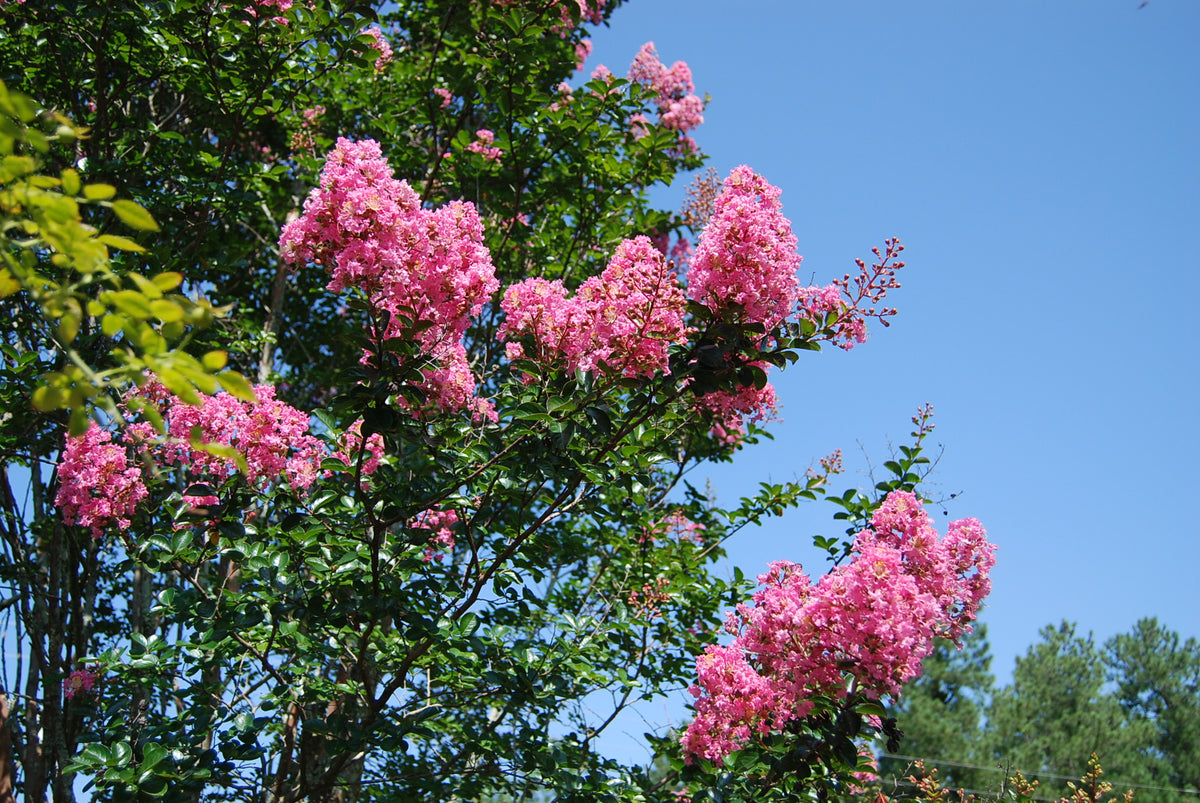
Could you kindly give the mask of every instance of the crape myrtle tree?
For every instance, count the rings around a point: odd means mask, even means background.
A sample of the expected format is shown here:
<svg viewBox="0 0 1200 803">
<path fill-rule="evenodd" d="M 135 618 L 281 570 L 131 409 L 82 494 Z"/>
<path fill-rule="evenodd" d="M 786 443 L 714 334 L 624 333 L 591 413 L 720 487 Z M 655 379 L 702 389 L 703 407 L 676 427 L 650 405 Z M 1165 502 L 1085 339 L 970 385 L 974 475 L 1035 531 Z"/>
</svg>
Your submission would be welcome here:
<svg viewBox="0 0 1200 803">
<path fill-rule="evenodd" d="M 848 792 L 864 738 L 899 735 L 885 708 L 940 638 L 961 638 L 987 592 L 993 550 L 976 520 L 955 521 L 940 538 L 919 500 L 928 409 L 876 488 L 833 496 L 848 537 L 818 539 L 834 567 L 814 583 L 796 563 L 776 562 L 753 584 L 714 573 L 726 539 L 747 525 L 825 492 L 837 460 L 722 509 L 686 480 L 691 468 L 726 459 L 761 435 L 777 404 L 767 374 L 830 342 L 846 349 L 864 340 L 869 318 L 885 322 L 902 246 L 893 239 L 826 287 L 800 287 L 796 243 L 775 187 L 748 167 L 699 179 L 682 211 L 654 209 L 648 191 L 704 164 L 692 134 L 705 110 L 685 63 L 663 64 L 648 43 L 626 69 L 578 75 L 590 27 L 607 23 L 615 0 L 369 3 L 286 0 L 27 3 L 0 6 L 3 65 L 3 273 L 3 571 L 6 653 L 0 789 L 36 800 L 163 798 L 185 800 L 566 800 L 781 799 Z M 604 758 L 596 740 L 627 705 L 690 685 L 696 710 L 686 733 L 650 735 L 670 771 L 651 773 Z"/>
</svg>

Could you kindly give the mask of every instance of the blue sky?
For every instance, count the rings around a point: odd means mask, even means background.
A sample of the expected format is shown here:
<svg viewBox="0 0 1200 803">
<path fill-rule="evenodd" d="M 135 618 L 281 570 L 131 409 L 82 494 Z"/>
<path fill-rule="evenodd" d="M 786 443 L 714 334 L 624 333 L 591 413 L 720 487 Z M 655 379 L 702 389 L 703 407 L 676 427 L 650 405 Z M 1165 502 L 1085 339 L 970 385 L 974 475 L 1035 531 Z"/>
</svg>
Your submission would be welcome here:
<svg viewBox="0 0 1200 803">
<path fill-rule="evenodd" d="M 783 190 L 782 203 L 800 241 L 802 280 L 823 284 L 853 269 L 853 260 L 894 234 L 907 245 L 903 287 L 888 298 L 900 314 L 850 354 L 828 349 L 773 377 L 785 409 L 774 440 L 746 451 L 732 467 L 709 471 L 720 500 L 731 502 L 764 479 L 787 480 L 836 447 L 844 450 L 848 470 L 834 487 L 869 486 L 864 451 L 877 466 L 888 458 L 888 444 L 905 442 L 915 408 L 928 401 L 936 408 L 935 442 L 946 446 L 931 491 L 958 494 L 938 523 L 967 516 L 979 517 L 1000 549 L 986 621 L 1001 683 L 1044 625 L 1068 619 L 1102 640 L 1151 615 L 1185 636 L 1200 636 L 1197 422 L 1200 277 L 1195 253 L 1200 237 L 1200 2 L 1186 0 L 1083 0 L 982 2 L 635 0 L 615 11 L 611 28 L 597 32 L 587 70 L 602 62 L 622 76 L 640 45 L 653 40 L 663 62 L 688 61 L 699 93 L 712 97 L 696 137 L 721 175 L 745 162 Z M 736 537 L 730 558 L 752 575 L 779 557 L 820 566 L 810 536 L 841 532 L 832 505 L 820 502 Z M 663 196 L 664 206 L 683 199 L 683 185 Z"/>
</svg>

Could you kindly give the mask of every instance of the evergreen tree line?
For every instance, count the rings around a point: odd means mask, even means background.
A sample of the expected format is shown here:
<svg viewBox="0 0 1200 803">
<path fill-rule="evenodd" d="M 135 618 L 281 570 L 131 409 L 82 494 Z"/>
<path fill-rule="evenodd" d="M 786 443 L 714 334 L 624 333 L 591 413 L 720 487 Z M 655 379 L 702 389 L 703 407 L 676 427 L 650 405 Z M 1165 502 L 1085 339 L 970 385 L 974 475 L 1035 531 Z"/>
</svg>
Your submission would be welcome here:
<svg viewBox="0 0 1200 803">
<path fill-rule="evenodd" d="M 1144 618 L 1130 630 L 1100 643 L 1068 621 L 1041 629 L 1039 641 L 1017 660 L 1010 684 L 998 689 L 990 667 L 992 659 L 985 626 L 966 638 L 961 651 L 946 641 L 925 661 L 923 678 L 906 688 L 894 711 L 904 737 L 880 758 L 880 775 L 886 791 L 900 796 L 911 790 L 912 763 L 919 758 L 949 786 L 988 796 L 1002 794 L 1016 770 L 1039 782 L 1036 797 L 1053 800 L 1071 794 L 1067 783 L 1084 775 L 1089 756 L 1096 752 L 1116 793 L 1131 789 L 1140 803 L 1196 800 L 1200 791 L 1200 641 L 1183 638 L 1153 618 Z"/>
</svg>

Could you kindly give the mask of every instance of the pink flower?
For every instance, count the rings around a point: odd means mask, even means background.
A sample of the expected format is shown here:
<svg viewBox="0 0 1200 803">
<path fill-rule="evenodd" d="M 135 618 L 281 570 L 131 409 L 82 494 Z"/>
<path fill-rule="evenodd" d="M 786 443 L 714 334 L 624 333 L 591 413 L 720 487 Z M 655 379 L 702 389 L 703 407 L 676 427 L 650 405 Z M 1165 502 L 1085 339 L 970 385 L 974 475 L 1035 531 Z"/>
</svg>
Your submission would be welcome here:
<svg viewBox="0 0 1200 803">
<path fill-rule="evenodd" d="M 100 538 L 105 528 L 114 523 L 123 529 L 129 527 L 138 503 L 149 494 L 142 480 L 140 467 L 129 465 L 125 447 L 112 442 L 111 434 L 92 421 L 84 434 L 67 439 L 58 468 L 59 489 L 55 501 L 62 512 L 64 523 L 90 528 L 93 538 Z"/>
<path fill-rule="evenodd" d="M 441 510 L 434 508 L 422 512 L 408 525 L 413 528 L 433 531 L 434 534 L 430 537 L 422 558 L 424 562 L 441 562 L 446 552 L 452 551 L 456 543 L 454 538 L 452 529 L 460 520 L 456 510 Z"/>
<path fill-rule="evenodd" d="M 703 123 L 704 101 L 695 94 L 691 71 L 685 62 L 677 61 L 669 69 L 659 61 L 653 42 L 647 42 L 639 51 L 630 67 L 628 75 L 629 80 L 639 84 L 650 91 L 658 111 L 658 123 L 664 127 L 679 132 L 680 151 L 686 153 L 694 149 L 694 144 L 685 134 Z M 635 137 L 640 135 L 635 128 Z"/>
<path fill-rule="evenodd" d="M 256 402 L 245 402 L 225 393 L 203 397 L 201 405 L 189 405 L 176 398 L 158 384 L 136 390 L 139 395 L 161 403 L 168 436 L 159 442 L 146 423 L 130 425 L 125 434 L 127 442 L 142 445 L 161 466 L 182 465 L 194 476 L 222 480 L 238 472 L 237 462 L 230 457 L 204 448 L 214 446 L 233 450 L 245 461 L 247 482 L 252 486 L 263 487 L 283 478 L 297 491 L 308 489 L 316 479 L 321 461 L 326 455 L 325 445 L 309 434 L 309 416 L 275 398 L 275 388 L 265 385 L 255 386 Z"/>
<path fill-rule="evenodd" d="M 263 15 L 263 11 L 268 15 L 274 11 L 283 13 L 289 11 L 294 4 L 294 0 L 250 0 L 250 4 L 243 9 L 250 16 L 256 18 Z M 283 25 L 289 25 L 288 21 L 284 16 L 276 15 L 270 18 L 271 22 Z"/>
<path fill-rule="evenodd" d="M 381 73 L 392 59 L 393 53 L 392 48 L 377 24 L 363 29 L 360 33 L 370 36 L 374 40 L 369 46 L 376 51 L 378 55 L 374 63 L 374 70 Z"/>
<path fill-rule="evenodd" d="M 671 344 L 685 342 L 690 331 L 684 322 L 686 303 L 676 276 L 648 237 L 642 236 L 621 243 L 603 272 L 586 280 L 572 299 L 561 282 L 537 278 L 527 279 L 506 289 L 501 305 L 507 316 L 498 333 L 502 339 L 531 338 L 535 350 L 531 354 L 523 348 L 510 350 L 508 354 L 531 359 L 548 366 L 558 363 L 568 370 L 599 370 L 628 377 L 652 376 L 668 369 L 668 349 Z"/>
<path fill-rule="evenodd" d="M 780 191 L 745 165 L 731 171 L 715 201 L 714 214 L 704 229 L 688 270 L 688 297 L 707 306 L 722 320 L 761 324 L 769 333 L 792 314 L 799 297 L 799 286 L 796 275 L 801 259 L 796 250 L 796 240 L 789 220 L 781 213 Z"/>
<path fill-rule="evenodd" d="M 72 671 L 63 681 L 63 688 L 65 699 L 72 700 L 80 693 L 90 693 L 100 678 L 99 673 L 87 668 Z"/>
<path fill-rule="evenodd" d="M 384 453 L 383 437 L 378 433 L 374 433 L 368 437 L 364 443 L 361 432 L 362 419 L 359 419 L 346 429 L 339 441 L 338 448 L 331 456 L 340 460 L 352 470 L 358 465 L 361 457 L 361 475 L 367 478 L 377 470 Z"/>
<path fill-rule="evenodd" d="M 592 52 L 593 46 L 591 39 L 586 38 L 579 41 L 575 46 L 576 71 L 582 70 L 585 62 Z"/>
<path fill-rule="evenodd" d="M 639 539 L 639 543 L 655 543 L 659 537 L 674 537 L 680 542 L 694 542 L 701 545 L 704 541 L 705 525 L 691 521 L 681 510 L 675 510 L 643 532 Z"/>
<path fill-rule="evenodd" d="M 768 382 L 761 388 L 751 385 L 740 386 L 736 391 L 716 391 L 697 397 L 695 403 L 697 409 L 711 416 L 714 422 L 714 435 L 720 440 L 730 443 L 740 442 L 747 420 L 754 422 L 779 420 L 777 398 L 774 387 Z M 750 365 L 767 370 L 769 364 L 757 362 Z"/>
<path fill-rule="evenodd" d="M 784 561 L 771 564 L 750 604 L 739 605 L 725 626 L 736 637 L 728 647 L 711 647 L 697 661 L 695 717 L 682 740 L 687 756 L 719 760 L 753 740 L 807 715 L 816 696 L 840 699 L 848 693 L 848 679 L 856 691 L 872 698 L 898 694 L 902 685 L 921 674 L 921 660 L 932 651 L 934 637 L 958 638 L 968 628 L 990 586 L 987 576 L 994 564 L 994 550 L 981 526 L 972 519 L 952 524 L 946 538 L 940 541 L 929 517 L 913 494 L 892 492 L 874 516 L 871 529 L 859 533 L 853 546 L 853 559 L 824 576 L 814 585 L 799 565 Z"/>
<path fill-rule="evenodd" d="M 477 316 L 498 287 L 490 255 L 483 243 L 483 226 L 473 205 L 457 201 L 435 210 L 424 210 L 418 196 L 406 182 L 395 180 L 375 141 L 355 142 L 342 138 L 327 158 L 320 184 L 305 202 L 303 215 L 283 228 L 280 244 L 284 260 L 296 266 L 314 262 L 331 273 L 327 289 L 336 293 L 351 288 L 363 293 L 373 307 L 388 320 L 381 336 L 414 341 L 427 359 L 422 386 L 430 395 L 429 410 L 456 411 L 466 406 L 474 391 L 474 379 L 466 362 L 462 339 L 473 316 Z"/>
<path fill-rule="evenodd" d="M 497 147 L 491 147 L 495 137 L 493 132 L 487 129 L 481 129 L 475 132 L 477 139 L 466 147 L 468 151 L 480 154 L 487 161 L 499 162 L 500 158 L 503 154 L 503 150 Z"/>
<path fill-rule="evenodd" d="M 449 89 L 439 87 L 432 90 L 434 94 L 441 98 L 440 108 L 445 109 L 452 103 L 453 96 Z"/>
<path fill-rule="evenodd" d="M 885 297 L 888 290 L 897 288 L 901 285 L 894 276 L 906 264 L 898 259 L 905 247 L 894 238 L 885 241 L 885 254 L 877 248 L 871 249 L 878 260 L 868 269 L 863 259 L 856 260 L 858 274 L 852 279 L 851 273 L 825 287 L 810 286 L 800 290 L 798 300 L 798 314 L 820 326 L 829 326 L 827 337 L 844 350 L 851 350 L 855 344 L 866 341 L 866 319 L 877 318 L 884 327 L 889 325 L 888 318 L 896 314 L 895 308 L 876 307 Z"/>
</svg>

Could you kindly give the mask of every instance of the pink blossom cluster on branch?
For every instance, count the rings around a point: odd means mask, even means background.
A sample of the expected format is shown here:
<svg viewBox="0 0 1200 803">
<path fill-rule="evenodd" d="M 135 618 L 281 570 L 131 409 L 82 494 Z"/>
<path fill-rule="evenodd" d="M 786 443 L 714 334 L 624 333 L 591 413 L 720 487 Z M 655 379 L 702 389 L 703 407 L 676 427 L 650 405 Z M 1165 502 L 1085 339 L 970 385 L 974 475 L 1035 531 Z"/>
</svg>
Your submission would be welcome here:
<svg viewBox="0 0 1200 803">
<path fill-rule="evenodd" d="M 251 17 L 256 18 L 277 12 L 285 13 L 292 8 L 295 0 L 250 0 L 250 4 L 243 9 Z M 269 18 L 271 22 L 287 26 L 290 22 L 284 17 L 277 14 Z"/>
<path fill-rule="evenodd" d="M 106 527 L 115 522 L 122 528 L 127 528 L 139 502 L 148 495 L 139 466 L 129 464 L 125 446 L 112 442 L 112 435 L 93 421 L 86 432 L 78 436 L 67 438 L 57 470 L 59 483 L 55 504 L 62 511 L 64 523 L 88 528 L 94 538 L 101 538 Z"/>
<path fill-rule="evenodd" d="M 74 699 L 77 695 L 90 693 L 94 688 L 100 677 L 98 672 L 90 668 L 85 668 L 72 671 L 63 681 L 63 689 L 65 698 L 69 700 Z"/>
<path fill-rule="evenodd" d="M 866 341 L 866 319 L 875 318 L 885 327 L 890 325 L 888 318 L 896 314 L 895 308 L 877 307 L 888 291 L 901 287 L 894 274 L 906 264 L 898 259 L 904 248 L 897 238 L 885 240 L 885 252 L 881 253 L 878 248 L 871 249 L 877 260 L 868 268 L 862 259 L 855 260 L 859 272 L 852 277 L 847 273 L 843 278 L 823 287 L 812 286 L 801 289 L 798 307 L 799 315 L 820 324 L 832 313 L 837 315 L 831 340 L 845 350 L 851 350 L 855 344 Z"/>
<path fill-rule="evenodd" d="M 741 442 L 747 421 L 753 422 L 777 420 L 778 406 L 776 391 L 769 382 L 761 388 L 754 385 L 744 385 L 733 391 L 720 390 L 700 396 L 696 399 L 696 408 L 710 415 L 713 420 L 711 434 L 718 440 L 732 445 Z M 751 365 L 767 371 L 769 364 L 757 362 Z"/>
<path fill-rule="evenodd" d="M 571 298 L 562 282 L 532 277 L 507 288 L 500 303 L 507 317 L 499 329 L 500 338 L 509 341 L 505 350 L 510 359 L 528 358 L 546 366 L 561 365 L 571 371 L 600 369 L 627 377 L 649 377 L 667 370 L 669 345 L 685 342 L 690 331 L 684 321 L 686 305 L 682 288 L 673 270 L 647 236 L 622 241 L 602 274 L 588 278 Z M 522 340 L 533 343 L 528 353 Z"/>
<path fill-rule="evenodd" d="M 461 519 L 455 510 L 442 510 L 433 508 L 421 512 L 410 524 L 411 528 L 432 531 L 433 535 L 429 539 L 423 553 L 423 561 L 427 563 L 436 561 L 441 562 L 447 552 L 452 551 L 456 544 L 452 528 L 456 526 Z"/>
<path fill-rule="evenodd" d="M 374 25 L 363 29 L 360 33 L 370 36 L 373 41 L 369 44 L 370 48 L 376 51 L 377 57 L 373 65 L 375 72 L 382 72 L 393 57 L 393 49 L 378 25 Z"/>
<path fill-rule="evenodd" d="M 801 261 L 790 222 L 781 212 L 780 190 L 743 164 L 732 171 L 715 200 L 713 215 L 704 228 L 688 271 L 688 297 L 708 307 L 720 320 L 760 324 L 769 334 L 791 315 L 799 298 L 799 284 L 796 274 Z"/>
<path fill-rule="evenodd" d="M 921 660 L 932 651 L 934 637 L 958 638 L 966 631 L 990 589 L 989 573 L 994 564 L 994 549 L 978 520 L 967 519 L 951 523 L 945 538 L 939 540 L 931 519 L 915 495 L 893 491 L 874 515 L 871 527 L 857 534 L 852 560 L 813 583 L 799 565 L 785 561 L 772 563 L 750 605 L 740 605 L 726 626 L 736 636 L 732 644 L 711 646 L 697 659 L 696 714 L 681 742 L 688 756 L 717 760 L 811 712 L 814 696 L 841 699 L 853 690 L 872 698 L 899 694 L 902 684 L 921 675 Z"/>
<path fill-rule="evenodd" d="M 498 289 L 490 254 L 484 245 L 482 224 L 473 204 L 456 201 L 433 211 L 422 208 L 419 197 L 406 182 L 395 179 L 375 140 L 353 141 L 341 137 L 327 158 L 319 183 L 305 202 L 303 214 L 284 228 L 280 242 L 283 259 L 292 265 L 318 264 L 332 275 L 327 287 L 333 293 L 352 288 L 364 293 L 373 309 L 388 320 L 379 334 L 382 339 L 399 338 L 415 342 L 427 360 L 422 369 L 430 406 L 443 412 L 471 408 L 476 383 L 467 361 L 462 339 L 471 320 Z"/>
<path fill-rule="evenodd" d="M 496 5 L 503 7 L 510 7 L 524 3 L 557 15 L 558 19 L 549 27 L 552 32 L 565 38 L 575 29 L 575 14 L 583 22 L 598 25 L 604 21 L 603 12 L 608 0 L 552 0 L 548 3 L 541 0 L 531 4 L 526 0 L 495 0 Z"/>
<path fill-rule="evenodd" d="M 327 456 L 325 445 L 309 433 L 309 416 L 277 399 L 274 387 L 267 385 L 254 386 L 256 402 L 247 402 L 225 393 L 204 397 L 200 405 L 190 405 L 173 396 L 160 385 L 152 384 L 140 390 L 139 394 L 160 405 L 167 431 L 165 439 L 159 439 L 152 426 L 145 422 L 131 424 L 126 431 L 126 439 L 145 446 L 159 466 L 183 466 L 196 478 L 226 479 L 239 471 L 237 462 L 229 456 L 204 449 L 204 445 L 230 448 L 245 460 L 247 482 L 253 487 L 262 487 L 282 478 L 295 490 L 305 490 L 317 479 L 321 460 Z"/>
<path fill-rule="evenodd" d="M 87 527 L 97 539 L 111 525 L 127 528 L 139 502 L 149 494 L 140 465 L 129 465 L 130 448 L 160 467 L 180 466 L 187 470 L 189 481 L 211 480 L 221 482 L 239 471 L 236 455 L 244 461 L 246 482 L 259 490 L 281 479 L 297 491 L 307 490 L 320 474 L 321 460 L 333 455 L 353 467 L 363 452 L 362 476 L 375 472 L 383 455 L 383 440 L 377 433 L 363 441 L 360 421 L 349 427 L 334 451 L 309 433 L 309 416 L 277 399 L 273 386 L 255 386 L 256 402 L 246 402 L 227 394 L 203 397 L 200 405 L 187 404 L 155 382 L 134 391 L 141 400 L 158 406 L 167 431 L 162 437 L 147 421 L 134 421 L 123 430 L 120 444 L 94 421 L 83 435 L 67 438 L 58 469 L 59 489 L 55 498 L 66 524 Z M 194 507 L 216 504 L 219 500 L 209 495 L 185 496 L 185 502 Z"/>
<path fill-rule="evenodd" d="M 674 539 L 680 542 L 693 542 L 701 545 L 704 541 L 705 525 L 690 520 L 682 510 L 675 510 L 649 527 L 644 528 L 639 543 L 655 543 L 661 538 Z"/>
<path fill-rule="evenodd" d="M 314 133 L 319 130 L 319 120 L 326 112 L 326 108 L 322 105 L 318 105 L 305 109 L 302 113 L 302 120 L 300 124 L 300 128 L 293 132 L 290 138 L 289 145 L 293 152 L 302 155 L 314 155 L 316 146 Z"/>
<path fill-rule="evenodd" d="M 629 80 L 641 85 L 650 92 L 658 111 L 658 124 L 668 129 L 678 131 L 680 138 L 680 150 L 685 153 L 693 152 L 696 147 L 694 141 L 686 134 L 703 123 L 704 101 L 695 94 L 691 70 L 685 62 L 677 61 L 669 68 L 660 62 L 653 42 L 647 42 L 639 51 L 631 65 L 628 75 Z"/>
<path fill-rule="evenodd" d="M 499 162 L 503 152 L 501 148 L 492 146 L 496 135 L 491 130 L 485 129 L 479 129 L 476 133 L 476 140 L 467 145 L 467 150 L 474 153 L 481 155 L 485 161 Z"/>
</svg>

